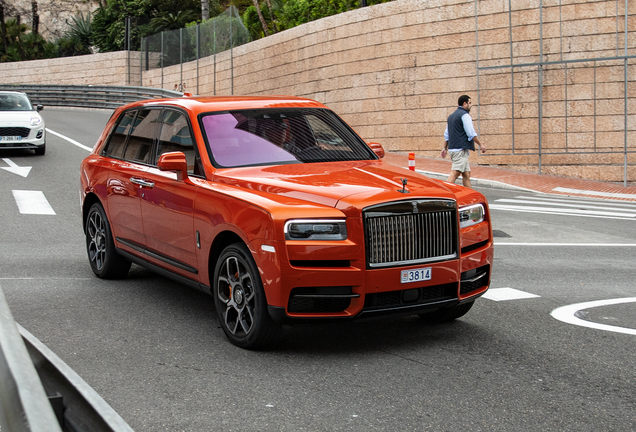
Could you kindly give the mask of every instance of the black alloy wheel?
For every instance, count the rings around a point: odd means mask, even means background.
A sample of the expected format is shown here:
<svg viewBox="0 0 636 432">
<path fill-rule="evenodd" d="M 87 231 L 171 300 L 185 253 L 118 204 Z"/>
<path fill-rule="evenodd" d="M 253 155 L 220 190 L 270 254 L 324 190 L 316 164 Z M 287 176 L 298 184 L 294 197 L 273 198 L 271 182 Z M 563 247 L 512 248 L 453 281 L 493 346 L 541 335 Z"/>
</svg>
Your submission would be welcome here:
<svg viewBox="0 0 636 432">
<path fill-rule="evenodd" d="M 101 204 L 95 203 L 91 207 L 87 216 L 86 225 L 86 243 L 89 260 L 92 270 L 98 277 L 106 279 L 116 279 L 126 277 L 132 263 L 117 253 L 114 244 L 108 220 Z"/>
<path fill-rule="evenodd" d="M 267 308 L 267 302 L 257 267 L 247 247 L 242 243 L 235 243 L 225 248 L 217 262 L 214 274 L 213 294 L 218 317 L 225 334 L 233 344 L 246 349 L 255 349 L 262 348 L 274 342 L 280 334 L 282 328 L 271 320 Z"/>
</svg>

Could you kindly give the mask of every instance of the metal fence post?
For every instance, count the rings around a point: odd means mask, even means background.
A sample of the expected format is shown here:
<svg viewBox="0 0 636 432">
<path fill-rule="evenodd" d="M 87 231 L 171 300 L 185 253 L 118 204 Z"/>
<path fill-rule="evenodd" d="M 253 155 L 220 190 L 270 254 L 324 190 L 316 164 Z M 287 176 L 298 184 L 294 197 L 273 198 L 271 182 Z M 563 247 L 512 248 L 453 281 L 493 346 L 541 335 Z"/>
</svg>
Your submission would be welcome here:
<svg viewBox="0 0 636 432">
<path fill-rule="evenodd" d="M 183 83 L 183 28 L 179 28 L 180 52 L 180 87 Z"/>
<path fill-rule="evenodd" d="M 231 95 L 233 95 L 233 34 L 232 29 L 233 13 L 232 15 L 233 10 L 233 6 L 231 6 L 230 9 L 230 36 L 231 50 L 230 48 L 231 56 L 230 62 L 231 78 Z"/>
<path fill-rule="evenodd" d="M 196 90 L 197 96 L 199 93 L 199 69 L 200 47 L 200 24 L 197 24 L 196 29 L 196 84 L 197 92 Z"/>
<path fill-rule="evenodd" d="M 164 33 L 162 30 L 161 35 L 161 62 L 160 60 L 161 68 L 161 88 L 164 88 L 164 72 L 163 68 L 164 50 Z"/>
</svg>

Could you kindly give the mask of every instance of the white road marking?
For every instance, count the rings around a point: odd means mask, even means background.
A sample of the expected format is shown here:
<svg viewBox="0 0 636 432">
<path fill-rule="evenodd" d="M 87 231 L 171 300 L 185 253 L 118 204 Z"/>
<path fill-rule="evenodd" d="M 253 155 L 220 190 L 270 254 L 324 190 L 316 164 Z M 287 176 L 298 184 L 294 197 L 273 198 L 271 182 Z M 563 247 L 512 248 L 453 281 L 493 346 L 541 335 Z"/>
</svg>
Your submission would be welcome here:
<svg viewBox="0 0 636 432">
<path fill-rule="evenodd" d="M 55 215 L 55 212 L 46 199 L 42 191 L 38 191 L 13 190 L 12 192 L 18 207 L 21 214 Z"/>
<path fill-rule="evenodd" d="M 487 291 L 482 297 L 495 301 L 501 301 L 523 299 L 540 297 L 540 296 L 511 288 L 505 287 L 507 288 L 492 288 Z"/>
<path fill-rule="evenodd" d="M 518 206 L 506 205 L 492 204 L 488 207 L 492 209 L 501 210 L 520 211 L 524 212 L 547 213 L 563 215 L 574 215 L 596 217 L 605 217 L 626 219 L 631 218 L 636 218 L 636 213 L 618 213 L 615 211 L 599 211 L 591 210 L 569 209 L 556 209 L 547 207 L 533 206 Z"/>
<path fill-rule="evenodd" d="M 630 218 L 610 216 L 606 216 L 585 214 L 578 214 L 566 212 L 558 212 L 553 210 L 549 211 L 529 210 L 521 206 L 499 206 L 495 204 L 488 205 L 490 209 L 507 211 L 526 212 L 530 213 L 549 214 L 565 216 L 585 217 L 600 218 L 608 219 L 631 220 L 635 219 Z"/>
<path fill-rule="evenodd" d="M 603 306 L 627 303 L 636 302 L 636 297 L 630 297 L 628 298 L 623 298 L 606 300 L 594 301 L 563 306 L 552 311 L 551 315 L 556 319 L 563 322 L 584 327 L 632 335 L 636 335 L 636 329 L 627 328 L 597 323 L 589 321 L 583 320 L 575 316 L 578 311 Z"/>
<path fill-rule="evenodd" d="M 636 194 L 632 194 L 614 193 L 595 191 L 587 190 L 582 190 L 572 189 L 560 187 L 557 187 L 552 190 L 554 191 L 574 194 L 587 195 L 600 196 L 614 198 L 627 198 L 636 199 Z"/>
<path fill-rule="evenodd" d="M 581 200 L 565 198 L 549 198 L 537 196 L 517 196 L 514 198 L 533 201 L 548 202 L 557 202 L 561 203 L 565 202 L 570 203 L 575 203 L 589 205 L 597 205 L 602 204 L 604 208 L 616 208 L 625 207 L 633 209 L 636 209 L 636 203 L 626 203 L 614 201 L 599 199 L 594 199 L 593 201 L 587 200 Z"/>
<path fill-rule="evenodd" d="M 636 211 L 636 207 L 629 209 L 610 207 L 602 205 L 594 205 L 591 203 L 581 204 L 566 202 L 568 203 L 562 202 L 534 201 L 530 201 L 523 199 L 496 199 L 496 203 L 530 204 L 540 204 L 544 206 L 554 206 L 563 207 L 563 211 L 572 211 L 568 208 L 575 208 L 574 212 L 590 212 L 594 214 L 616 215 L 617 216 L 632 217 L 636 216 L 636 213 L 623 213 L 631 210 L 632 212 Z M 603 211 L 598 213 L 592 210 L 601 210 Z M 610 209 L 614 211 L 610 212 L 605 211 L 610 210 Z M 551 211 L 551 207 L 546 209 Z"/>
<path fill-rule="evenodd" d="M 3 158 L 3 161 L 9 165 L 9 167 L 0 167 L 3 169 L 7 171 L 21 176 L 26 178 L 32 168 L 33 167 L 20 167 L 15 163 L 9 159 L 7 158 Z"/>
<path fill-rule="evenodd" d="M 57 136 L 83 149 L 88 151 L 92 151 L 92 148 L 86 146 L 74 140 L 54 131 L 48 128 L 45 128 L 47 132 Z"/>
</svg>

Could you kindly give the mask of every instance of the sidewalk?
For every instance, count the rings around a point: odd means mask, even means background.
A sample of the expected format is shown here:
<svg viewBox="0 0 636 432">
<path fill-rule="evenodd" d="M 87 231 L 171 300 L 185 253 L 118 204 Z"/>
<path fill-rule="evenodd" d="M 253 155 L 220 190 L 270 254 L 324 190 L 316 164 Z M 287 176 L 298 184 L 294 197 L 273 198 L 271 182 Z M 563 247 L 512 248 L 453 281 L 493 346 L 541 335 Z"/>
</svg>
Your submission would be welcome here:
<svg viewBox="0 0 636 432">
<path fill-rule="evenodd" d="M 636 202 L 636 186 L 630 186 L 624 187 L 622 184 L 549 175 L 545 175 L 477 165 L 471 162 L 471 183 L 475 185 L 490 186 L 494 187 L 570 196 L 593 198 L 601 198 L 632 202 Z M 433 178 L 446 180 L 451 169 L 451 162 L 440 158 L 415 157 L 415 170 Z M 408 167 L 408 153 L 393 153 L 387 152 L 384 158 L 385 161 L 398 166 Z M 461 177 L 456 182 L 461 185 Z"/>
</svg>

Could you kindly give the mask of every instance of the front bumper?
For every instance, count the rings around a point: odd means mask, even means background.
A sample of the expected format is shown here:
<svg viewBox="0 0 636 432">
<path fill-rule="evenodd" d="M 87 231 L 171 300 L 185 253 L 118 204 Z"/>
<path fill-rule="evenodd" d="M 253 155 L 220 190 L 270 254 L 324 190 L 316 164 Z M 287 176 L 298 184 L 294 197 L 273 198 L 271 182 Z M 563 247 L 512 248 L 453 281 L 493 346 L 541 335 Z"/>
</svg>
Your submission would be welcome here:
<svg viewBox="0 0 636 432">
<path fill-rule="evenodd" d="M 428 264 L 432 271 L 432 280 L 402 284 L 399 279 L 402 271 L 424 266 L 399 267 L 380 269 L 369 269 L 352 267 L 323 269 L 293 268 L 286 269 L 282 285 L 282 296 L 287 302 L 286 306 L 269 304 L 269 313 L 273 320 L 280 324 L 290 324 L 314 321 L 347 320 L 359 320 L 394 315 L 414 315 L 473 301 L 485 293 L 490 284 L 493 255 L 493 243 L 489 242 L 482 247 L 463 254 L 460 259 Z"/>
<path fill-rule="evenodd" d="M 7 137 L 0 136 L 0 150 L 19 149 L 37 149 L 45 145 L 46 139 L 46 132 L 43 126 L 31 128 L 27 137 L 22 137 L 18 140 L 7 141 Z"/>
</svg>

